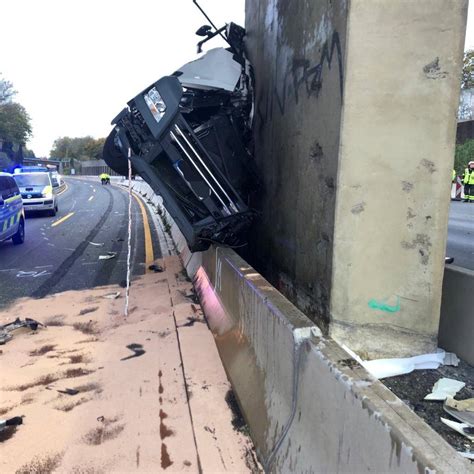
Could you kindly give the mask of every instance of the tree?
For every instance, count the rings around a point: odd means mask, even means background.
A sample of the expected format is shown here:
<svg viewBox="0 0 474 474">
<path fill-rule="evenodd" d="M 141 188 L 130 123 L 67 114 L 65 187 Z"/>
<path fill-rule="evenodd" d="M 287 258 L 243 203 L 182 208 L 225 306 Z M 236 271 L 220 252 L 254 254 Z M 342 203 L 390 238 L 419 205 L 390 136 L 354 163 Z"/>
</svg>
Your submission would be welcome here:
<svg viewBox="0 0 474 474">
<path fill-rule="evenodd" d="M 462 175 L 469 161 L 474 161 L 474 139 L 467 140 L 467 141 L 460 145 L 456 145 L 455 154 L 455 159 L 454 168 L 458 176 Z"/>
<path fill-rule="evenodd" d="M 10 102 L 16 93 L 11 82 L 1 78 L 1 72 L 0 75 L 0 104 L 7 103 L 5 102 Z"/>
<path fill-rule="evenodd" d="M 19 144 L 24 145 L 30 137 L 32 133 L 30 118 L 23 106 L 14 102 L 7 102 L 0 104 L 0 138 L 8 142 L 18 143 Z"/>
<path fill-rule="evenodd" d="M 84 137 L 61 137 L 55 140 L 53 147 L 50 153 L 50 158 L 71 159 L 75 159 L 80 161 L 98 159 L 102 158 L 102 150 L 105 138 L 94 139 L 94 138 L 90 136 Z"/>
<path fill-rule="evenodd" d="M 469 50 L 464 52 L 463 66 L 462 75 L 462 82 L 461 87 L 464 89 L 474 88 L 474 50 Z"/>
<path fill-rule="evenodd" d="M 10 142 L 24 145 L 32 135 L 31 120 L 24 107 L 18 103 L 13 101 L 16 92 L 13 88 L 12 83 L 0 77 L 0 139 L 6 142 Z"/>
<path fill-rule="evenodd" d="M 24 158 L 35 158 L 36 156 L 33 150 L 27 149 L 29 148 L 24 148 L 23 150 L 23 154 Z"/>
</svg>

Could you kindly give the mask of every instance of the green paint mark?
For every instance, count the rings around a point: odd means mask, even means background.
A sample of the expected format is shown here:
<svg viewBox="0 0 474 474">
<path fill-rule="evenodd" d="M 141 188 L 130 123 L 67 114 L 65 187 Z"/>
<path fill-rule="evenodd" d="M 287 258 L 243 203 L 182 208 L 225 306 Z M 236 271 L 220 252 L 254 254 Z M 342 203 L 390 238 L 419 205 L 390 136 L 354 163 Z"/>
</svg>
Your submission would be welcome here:
<svg viewBox="0 0 474 474">
<path fill-rule="evenodd" d="M 383 301 L 378 301 L 374 299 L 372 299 L 368 302 L 368 306 L 373 309 L 379 310 L 391 313 L 399 312 L 401 308 L 400 303 L 400 297 L 397 296 L 397 301 L 396 305 L 390 305 L 385 302 L 387 301 L 381 300 Z"/>
</svg>

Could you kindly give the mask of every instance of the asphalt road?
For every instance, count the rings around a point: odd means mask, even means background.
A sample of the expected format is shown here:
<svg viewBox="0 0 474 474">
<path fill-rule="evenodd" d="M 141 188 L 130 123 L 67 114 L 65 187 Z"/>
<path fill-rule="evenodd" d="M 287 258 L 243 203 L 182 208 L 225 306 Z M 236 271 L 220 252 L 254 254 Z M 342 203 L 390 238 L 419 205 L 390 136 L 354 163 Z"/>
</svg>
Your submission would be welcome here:
<svg viewBox="0 0 474 474">
<path fill-rule="evenodd" d="M 454 265 L 474 270 L 474 203 L 468 203 L 452 201 L 449 216 L 448 237 L 446 255 L 454 258 Z"/>
<path fill-rule="evenodd" d="M 128 215 L 128 195 L 122 187 L 114 185 L 103 186 L 96 180 L 90 180 L 68 178 L 66 191 L 59 196 L 59 212 L 54 218 L 39 213 L 27 215 L 25 228 L 26 238 L 23 245 L 14 246 L 11 241 L 0 243 L 0 307 L 5 306 L 20 297 L 30 297 L 41 298 L 50 294 L 70 290 L 77 290 L 99 286 L 124 282 L 126 277 Z M 146 253 L 143 212 L 149 212 L 141 209 L 135 197 L 132 202 L 132 275 L 144 274 L 146 267 L 146 258 L 161 258 L 161 253 L 154 225 L 150 226 L 152 255 Z M 108 260 L 99 260 L 99 255 L 107 255 L 107 252 L 115 252 L 117 256 Z M 148 223 L 152 222 L 148 216 Z"/>
</svg>

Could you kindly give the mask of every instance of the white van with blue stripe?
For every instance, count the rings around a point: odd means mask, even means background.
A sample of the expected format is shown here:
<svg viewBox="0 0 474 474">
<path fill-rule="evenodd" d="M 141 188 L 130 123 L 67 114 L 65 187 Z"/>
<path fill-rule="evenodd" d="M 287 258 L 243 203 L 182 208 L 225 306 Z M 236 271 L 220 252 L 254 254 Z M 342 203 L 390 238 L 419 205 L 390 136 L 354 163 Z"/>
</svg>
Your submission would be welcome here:
<svg viewBox="0 0 474 474">
<path fill-rule="evenodd" d="M 25 235 L 25 216 L 23 207 L 23 203 L 20 191 L 13 177 L 9 174 L 0 172 L 0 242 L 4 241 L 11 238 L 15 245 L 24 243 Z"/>
</svg>

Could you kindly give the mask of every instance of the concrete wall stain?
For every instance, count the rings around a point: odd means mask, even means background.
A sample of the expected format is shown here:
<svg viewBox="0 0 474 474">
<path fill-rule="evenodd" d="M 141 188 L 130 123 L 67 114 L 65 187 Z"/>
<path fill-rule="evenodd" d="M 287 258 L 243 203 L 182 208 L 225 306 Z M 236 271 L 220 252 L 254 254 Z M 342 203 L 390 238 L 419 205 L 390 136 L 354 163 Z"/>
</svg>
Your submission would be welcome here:
<svg viewBox="0 0 474 474">
<path fill-rule="evenodd" d="M 415 238 L 411 242 L 403 241 L 401 243 L 402 248 L 409 250 L 417 249 L 420 256 L 420 260 L 423 265 L 427 265 L 429 261 L 431 250 L 432 244 L 430 238 L 427 234 L 417 234 Z"/>
<path fill-rule="evenodd" d="M 444 71 L 441 70 L 439 57 L 436 57 L 433 61 L 427 64 L 423 67 L 423 71 L 425 75 L 428 79 L 442 79 L 446 78 L 449 74 L 448 72 Z"/>
<path fill-rule="evenodd" d="M 362 213 L 365 209 L 366 203 L 363 201 L 355 205 L 351 208 L 351 213 L 355 215 Z"/>
</svg>

